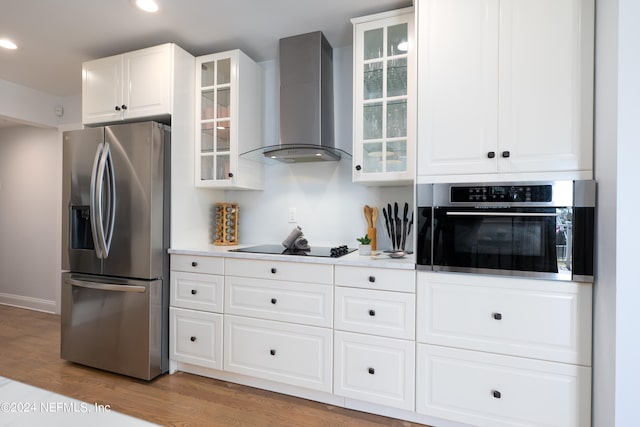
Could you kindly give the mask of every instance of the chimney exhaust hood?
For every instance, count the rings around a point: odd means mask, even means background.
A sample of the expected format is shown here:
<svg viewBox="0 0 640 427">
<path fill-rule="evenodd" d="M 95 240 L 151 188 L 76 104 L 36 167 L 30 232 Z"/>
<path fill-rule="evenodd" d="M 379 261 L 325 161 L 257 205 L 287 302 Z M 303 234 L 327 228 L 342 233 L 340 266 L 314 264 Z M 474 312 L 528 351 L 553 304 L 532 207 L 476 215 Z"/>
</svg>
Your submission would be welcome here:
<svg viewBox="0 0 640 427">
<path fill-rule="evenodd" d="M 280 144 L 257 149 L 263 156 L 263 159 L 271 159 L 286 163 L 330 161 L 339 161 L 343 154 L 350 158 L 349 154 L 335 147 L 334 138 L 333 60 L 333 49 L 321 31 L 279 39 L 280 92 Z"/>
</svg>

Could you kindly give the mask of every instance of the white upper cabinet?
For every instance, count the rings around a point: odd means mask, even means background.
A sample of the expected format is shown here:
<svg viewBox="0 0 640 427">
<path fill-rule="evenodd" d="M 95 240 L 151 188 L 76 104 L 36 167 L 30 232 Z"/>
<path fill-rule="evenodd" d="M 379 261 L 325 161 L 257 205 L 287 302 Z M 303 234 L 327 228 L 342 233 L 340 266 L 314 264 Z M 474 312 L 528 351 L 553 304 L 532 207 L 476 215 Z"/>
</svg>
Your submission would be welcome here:
<svg viewBox="0 0 640 427">
<path fill-rule="evenodd" d="M 195 133 L 196 137 L 195 162 L 195 186 L 224 189 L 262 189 L 262 164 L 256 161 L 241 158 L 240 154 L 261 147 L 263 131 L 263 76 L 261 67 L 239 50 L 196 57 L 196 102 Z"/>
<path fill-rule="evenodd" d="M 522 179 L 592 179 L 593 66 L 594 0 L 421 0 L 418 6 L 418 68 L 420 84 L 418 94 L 418 173 L 420 182 Z"/>
<path fill-rule="evenodd" d="M 83 63 L 83 104 L 82 111 L 84 124 L 106 123 L 148 117 L 169 116 L 172 112 L 172 98 L 173 92 L 172 81 L 174 61 L 174 50 L 179 48 L 173 44 L 165 44 Z"/>
<path fill-rule="evenodd" d="M 414 164 L 416 93 L 415 73 L 416 65 L 416 49 L 414 37 L 414 17 L 412 7 L 365 17 L 353 19 L 354 28 L 353 121 L 353 181 L 373 185 L 394 185 L 412 183 L 414 178 Z"/>
</svg>

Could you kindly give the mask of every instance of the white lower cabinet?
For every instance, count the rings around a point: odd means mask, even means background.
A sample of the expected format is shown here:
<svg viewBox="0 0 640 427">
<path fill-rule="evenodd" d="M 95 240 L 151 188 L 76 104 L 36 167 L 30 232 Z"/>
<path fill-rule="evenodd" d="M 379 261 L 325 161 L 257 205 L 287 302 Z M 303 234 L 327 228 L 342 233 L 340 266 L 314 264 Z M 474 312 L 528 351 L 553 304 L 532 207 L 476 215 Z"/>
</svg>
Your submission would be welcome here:
<svg viewBox="0 0 640 427">
<path fill-rule="evenodd" d="M 239 277 L 226 277 L 225 312 L 231 314 L 304 324 L 315 326 L 331 327 L 333 323 L 333 287 L 328 285 L 322 285 L 306 283 L 287 282 Z"/>
<path fill-rule="evenodd" d="M 531 358 L 591 366 L 592 307 L 592 286 L 587 283 L 581 283 L 485 276 L 471 276 L 463 274 L 419 272 L 418 285 L 418 318 L 417 335 L 420 342 Z"/>
<path fill-rule="evenodd" d="M 415 343 L 411 341 L 336 331 L 335 342 L 334 393 L 338 395 L 407 410 L 414 410 L 414 390 Z"/>
<path fill-rule="evenodd" d="M 415 294 L 340 287 L 336 287 L 335 294 L 335 329 L 413 340 L 415 339 Z"/>
<path fill-rule="evenodd" d="M 475 426 L 497 427 L 504 426 L 523 426 L 537 427 L 546 426 L 590 426 L 591 371 L 588 367 L 473 351 L 417 343 L 417 397 L 416 410 L 423 414 L 471 424 Z"/>
<path fill-rule="evenodd" d="M 224 370 L 254 377 L 327 392 L 332 392 L 332 361 L 333 347 L 332 342 L 333 334 L 331 329 L 322 328 L 229 315 L 225 315 L 224 336 Z"/>
<path fill-rule="evenodd" d="M 170 307 L 170 358 L 175 361 L 189 363 L 214 369 L 222 369 L 222 350 L 223 316 L 220 314 Z"/>
</svg>

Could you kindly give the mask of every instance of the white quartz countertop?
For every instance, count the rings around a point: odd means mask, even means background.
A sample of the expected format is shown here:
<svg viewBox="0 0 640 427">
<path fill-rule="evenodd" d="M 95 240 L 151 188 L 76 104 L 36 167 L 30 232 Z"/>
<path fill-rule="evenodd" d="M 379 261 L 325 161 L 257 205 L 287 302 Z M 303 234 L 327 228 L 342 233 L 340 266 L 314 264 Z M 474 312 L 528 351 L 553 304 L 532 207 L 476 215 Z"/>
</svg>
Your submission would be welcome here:
<svg viewBox="0 0 640 427">
<path fill-rule="evenodd" d="M 222 246 L 208 245 L 204 247 L 180 248 L 169 248 L 169 254 L 183 255 L 202 256 L 252 259 L 323 264 L 358 266 L 413 270 L 415 269 L 415 254 L 410 254 L 402 258 L 391 259 L 386 252 L 376 251 L 370 256 L 362 256 L 356 251 L 338 258 L 326 257 L 305 256 L 235 252 L 229 250 L 255 245 Z"/>
</svg>

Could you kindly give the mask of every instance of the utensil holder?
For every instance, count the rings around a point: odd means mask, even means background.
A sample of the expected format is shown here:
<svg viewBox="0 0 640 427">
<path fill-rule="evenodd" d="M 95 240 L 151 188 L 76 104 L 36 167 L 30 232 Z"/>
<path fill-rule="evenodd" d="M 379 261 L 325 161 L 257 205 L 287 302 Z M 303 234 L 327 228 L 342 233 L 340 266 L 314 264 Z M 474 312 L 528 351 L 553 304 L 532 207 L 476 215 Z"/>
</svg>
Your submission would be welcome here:
<svg viewBox="0 0 640 427">
<path fill-rule="evenodd" d="M 237 203 L 215 203 L 215 214 L 214 225 L 215 229 L 214 236 L 214 245 L 238 245 L 238 217 L 239 207 Z"/>
</svg>

